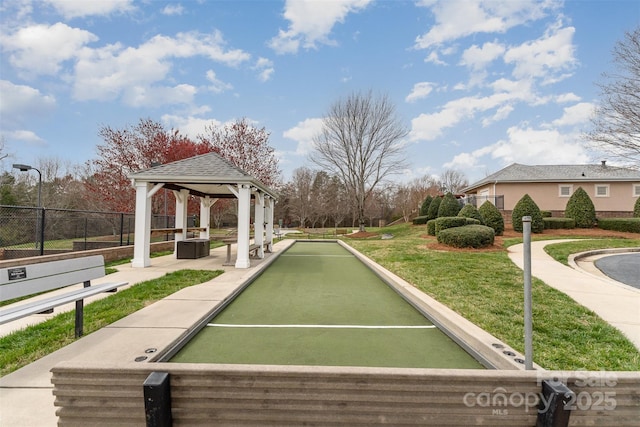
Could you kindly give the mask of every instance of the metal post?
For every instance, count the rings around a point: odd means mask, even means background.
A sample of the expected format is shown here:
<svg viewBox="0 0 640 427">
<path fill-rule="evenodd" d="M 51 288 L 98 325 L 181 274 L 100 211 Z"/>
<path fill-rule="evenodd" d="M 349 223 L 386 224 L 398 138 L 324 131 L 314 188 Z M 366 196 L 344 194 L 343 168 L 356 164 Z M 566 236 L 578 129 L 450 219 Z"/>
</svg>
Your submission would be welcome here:
<svg viewBox="0 0 640 427">
<path fill-rule="evenodd" d="M 120 246 L 123 246 L 124 225 L 124 214 L 122 211 L 120 214 Z"/>
<path fill-rule="evenodd" d="M 523 228 L 524 264 L 524 324 L 525 346 L 525 370 L 533 370 L 533 356 L 532 333 L 533 329 L 532 324 L 532 292 L 531 269 L 531 216 L 525 216 L 522 218 Z"/>
<path fill-rule="evenodd" d="M 575 402 L 575 393 L 564 384 L 547 380 L 543 380 L 540 404 L 538 410 L 538 414 L 536 427 L 568 427 L 571 413 L 571 407 L 570 402 Z"/>
<path fill-rule="evenodd" d="M 145 406 L 146 424 L 147 427 L 170 427 L 172 423 L 170 385 L 169 373 L 165 372 L 151 372 L 143 384 L 144 402 Z"/>
<path fill-rule="evenodd" d="M 40 256 L 44 255 L 45 224 L 45 208 L 41 206 L 40 211 Z"/>
</svg>

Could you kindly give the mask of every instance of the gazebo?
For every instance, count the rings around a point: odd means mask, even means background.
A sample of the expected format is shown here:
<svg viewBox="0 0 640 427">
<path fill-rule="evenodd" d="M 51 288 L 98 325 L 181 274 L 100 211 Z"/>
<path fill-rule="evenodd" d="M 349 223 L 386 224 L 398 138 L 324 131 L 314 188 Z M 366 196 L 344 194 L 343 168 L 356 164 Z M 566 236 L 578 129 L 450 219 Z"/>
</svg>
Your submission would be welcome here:
<svg viewBox="0 0 640 427">
<path fill-rule="evenodd" d="M 151 265 L 150 254 L 151 224 L 151 197 L 162 188 L 173 191 L 176 201 L 175 232 L 175 254 L 177 254 L 178 242 L 187 239 L 187 203 L 190 195 L 200 196 L 200 239 L 210 239 L 210 208 L 220 198 L 238 198 L 237 258 L 235 264 L 235 268 L 249 268 L 251 199 L 255 199 L 254 228 L 254 244 L 258 246 L 257 253 L 260 258 L 264 258 L 264 244 L 270 251 L 272 246 L 274 209 L 276 193 L 258 180 L 215 153 L 211 152 L 201 155 L 157 166 L 131 174 L 132 183 L 136 190 L 134 257 L 131 267 L 147 267 Z"/>
</svg>

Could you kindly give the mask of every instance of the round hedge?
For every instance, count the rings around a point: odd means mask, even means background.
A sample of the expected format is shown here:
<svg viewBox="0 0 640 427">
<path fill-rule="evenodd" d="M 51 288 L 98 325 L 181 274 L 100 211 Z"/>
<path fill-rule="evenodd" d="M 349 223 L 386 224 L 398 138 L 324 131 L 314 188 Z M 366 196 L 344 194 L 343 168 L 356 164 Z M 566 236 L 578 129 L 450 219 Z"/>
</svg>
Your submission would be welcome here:
<svg viewBox="0 0 640 427">
<path fill-rule="evenodd" d="M 438 242 L 449 246 L 460 248 L 480 248 L 493 245 L 495 234 L 493 229 L 487 226 L 476 224 L 478 225 L 468 225 L 441 230 L 437 235 Z"/>
<path fill-rule="evenodd" d="M 492 228 L 497 236 L 503 235 L 504 229 L 504 219 L 502 215 L 495 205 L 489 201 L 485 201 L 478 210 L 481 216 L 483 224 Z"/>
<path fill-rule="evenodd" d="M 467 218 L 454 216 L 449 216 L 445 217 L 440 217 L 435 220 L 435 234 L 438 235 L 441 231 L 446 229 L 455 227 L 459 227 L 467 225 Z"/>
<path fill-rule="evenodd" d="M 453 194 L 449 192 L 444 197 L 441 202 L 438 211 L 438 215 L 437 213 L 438 218 L 443 217 L 453 217 L 457 215 L 461 209 L 460 204 Z"/>
<path fill-rule="evenodd" d="M 538 206 L 528 194 L 525 194 L 516 204 L 512 213 L 512 223 L 514 231 L 523 232 L 523 228 L 522 217 L 527 216 L 531 216 L 531 232 L 536 233 L 542 233 L 544 229 L 544 224 L 541 212 Z"/>
<path fill-rule="evenodd" d="M 417 216 L 419 217 L 415 217 L 412 221 L 414 225 L 417 225 L 426 224 L 428 220 L 426 216 Z"/>
<path fill-rule="evenodd" d="M 565 217 L 575 219 L 575 226 L 579 228 L 591 228 L 595 225 L 596 219 L 596 213 L 594 205 L 588 194 L 582 187 L 578 187 L 568 201 L 565 210 Z"/>
</svg>

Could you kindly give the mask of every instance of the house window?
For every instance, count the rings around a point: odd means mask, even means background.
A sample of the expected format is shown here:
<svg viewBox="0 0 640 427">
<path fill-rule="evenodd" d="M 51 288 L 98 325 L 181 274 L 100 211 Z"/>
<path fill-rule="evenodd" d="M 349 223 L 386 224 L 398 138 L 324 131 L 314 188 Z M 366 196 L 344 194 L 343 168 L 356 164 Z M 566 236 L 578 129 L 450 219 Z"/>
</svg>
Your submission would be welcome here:
<svg viewBox="0 0 640 427">
<path fill-rule="evenodd" d="M 573 192 L 573 186 L 571 185 L 559 185 L 559 197 L 570 197 Z"/>
<path fill-rule="evenodd" d="M 640 197 L 640 183 L 638 184 L 633 184 L 633 197 Z"/>
<path fill-rule="evenodd" d="M 595 196 L 598 197 L 609 197 L 609 185 L 597 184 L 595 187 Z"/>
</svg>

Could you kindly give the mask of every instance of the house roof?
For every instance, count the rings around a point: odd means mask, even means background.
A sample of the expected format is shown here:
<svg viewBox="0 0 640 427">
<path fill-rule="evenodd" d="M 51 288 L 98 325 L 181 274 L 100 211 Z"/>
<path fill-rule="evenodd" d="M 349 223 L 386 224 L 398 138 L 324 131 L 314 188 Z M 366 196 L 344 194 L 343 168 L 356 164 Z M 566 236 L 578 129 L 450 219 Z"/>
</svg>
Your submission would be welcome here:
<svg viewBox="0 0 640 427">
<path fill-rule="evenodd" d="M 193 195 L 223 198 L 235 197 L 228 186 L 234 186 L 238 184 L 247 184 L 275 198 L 277 194 L 261 182 L 216 153 L 212 152 L 161 165 L 154 166 L 148 169 L 133 173 L 129 177 L 133 182 L 164 183 L 164 188 L 175 190 L 188 189 Z"/>
<path fill-rule="evenodd" d="M 640 171 L 607 165 L 603 162 L 602 164 L 573 165 L 526 165 L 515 163 L 508 166 L 496 172 L 469 186 L 462 190 L 465 194 L 477 188 L 490 183 L 547 182 L 585 182 L 618 181 L 636 181 L 640 182 Z"/>
</svg>

